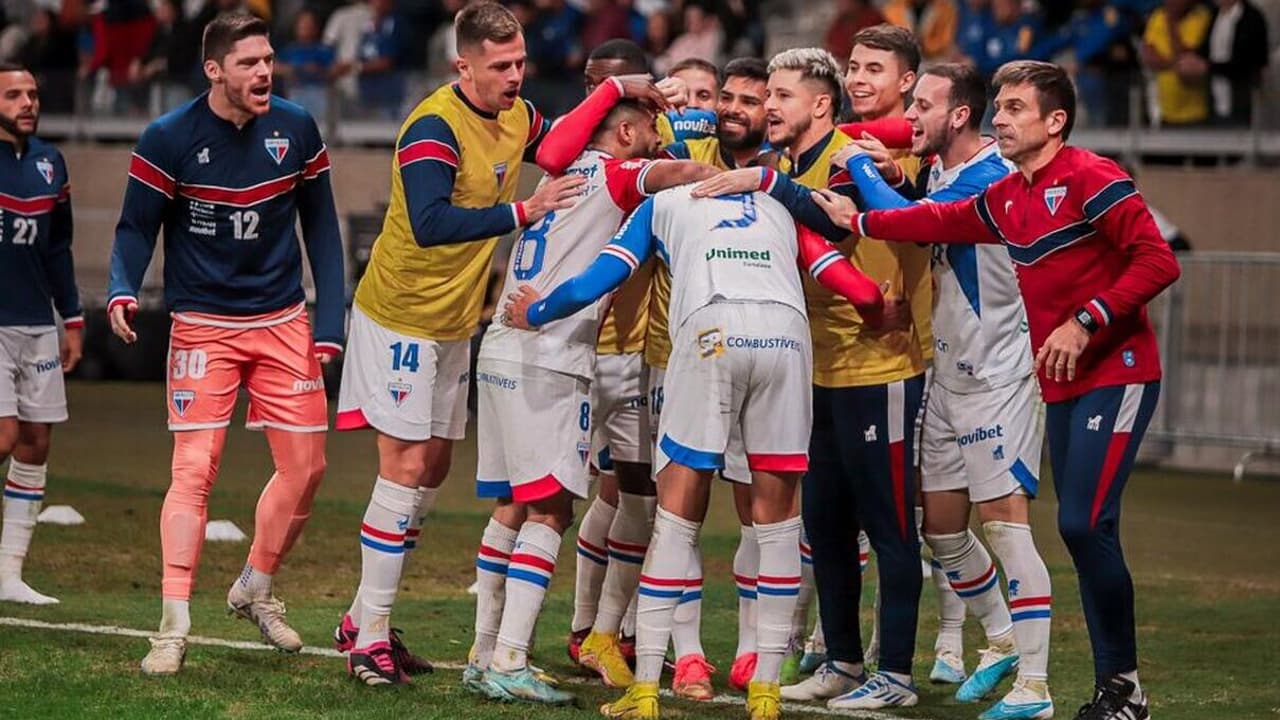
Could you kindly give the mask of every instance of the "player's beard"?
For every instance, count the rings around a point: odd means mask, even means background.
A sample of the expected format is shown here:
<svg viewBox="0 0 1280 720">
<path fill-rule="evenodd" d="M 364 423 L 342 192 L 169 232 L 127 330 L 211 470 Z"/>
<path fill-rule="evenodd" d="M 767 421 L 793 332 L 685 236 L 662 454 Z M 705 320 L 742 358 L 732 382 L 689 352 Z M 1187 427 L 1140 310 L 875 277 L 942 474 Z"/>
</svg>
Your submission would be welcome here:
<svg viewBox="0 0 1280 720">
<path fill-rule="evenodd" d="M 801 122 L 792 127 L 788 128 L 784 126 L 783 134 L 776 139 L 769 138 L 771 144 L 777 148 L 789 148 L 795 144 L 797 140 L 807 132 L 811 125 L 812 121 L 811 117 L 806 116 Z"/>
<path fill-rule="evenodd" d="M 717 131 L 717 138 L 721 146 L 731 151 L 736 151 L 751 148 L 760 148 L 764 143 L 766 132 L 766 128 L 751 128 L 749 125 L 741 137 L 736 138 L 726 135 L 723 129 L 723 125 L 719 125 Z"/>
<path fill-rule="evenodd" d="M 936 132 L 929 132 L 927 129 L 924 134 L 924 145 L 917 151 L 913 149 L 913 154 L 919 157 L 926 157 L 939 154 L 949 143 L 951 139 L 950 134 L 950 130 L 948 126 L 943 126 Z"/>
<path fill-rule="evenodd" d="M 35 134 L 38 127 L 38 115 L 34 117 L 32 126 L 29 132 L 21 129 L 18 123 L 18 118 L 0 114 L 0 128 L 11 135 L 20 142 L 25 142 L 26 138 Z"/>
</svg>

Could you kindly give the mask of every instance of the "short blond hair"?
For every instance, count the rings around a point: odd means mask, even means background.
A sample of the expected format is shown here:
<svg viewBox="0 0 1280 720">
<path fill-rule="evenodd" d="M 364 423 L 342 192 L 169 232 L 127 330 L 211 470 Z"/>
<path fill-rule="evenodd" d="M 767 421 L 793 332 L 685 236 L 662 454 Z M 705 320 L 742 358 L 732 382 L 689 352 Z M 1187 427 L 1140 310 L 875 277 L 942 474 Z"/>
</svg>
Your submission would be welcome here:
<svg viewBox="0 0 1280 720">
<path fill-rule="evenodd" d="M 832 99 L 832 105 L 838 109 L 841 97 L 841 73 L 838 62 L 830 52 L 822 48 L 811 47 L 786 50 L 775 55 L 769 63 L 767 69 L 770 74 L 779 71 L 800 71 L 802 79 L 815 81 L 821 84 Z"/>
</svg>

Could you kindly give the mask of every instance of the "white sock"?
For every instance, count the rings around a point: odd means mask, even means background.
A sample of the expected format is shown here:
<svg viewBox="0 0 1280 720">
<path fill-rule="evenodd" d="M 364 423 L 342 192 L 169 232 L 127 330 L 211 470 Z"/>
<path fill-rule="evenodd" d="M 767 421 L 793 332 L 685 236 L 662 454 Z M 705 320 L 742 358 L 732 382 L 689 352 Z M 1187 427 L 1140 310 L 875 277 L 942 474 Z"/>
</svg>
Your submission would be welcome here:
<svg viewBox="0 0 1280 720">
<path fill-rule="evenodd" d="M 189 635 L 191 624 L 189 612 L 189 600 L 163 598 L 162 603 L 162 617 L 159 629 L 159 635 L 178 635 L 185 636 Z"/>
<path fill-rule="evenodd" d="M 250 597 L 256 600 L 270 598 L 272 594 L 273 575 L 267 574 L 255 569 L 247 561 L 237 582 L 249 593 Z"/>
<path fill-rule="evenodd" d="M 1051 583 L 1049 574 L 1043 560 L 1037 551 L 1029 525 L 996 521 L 983 524 L 983 531 L 1004 568 L 1009 589 L 1009 605 L 1017 647 L 1020 655 L 1018 671 L 1019 677 L 1046 679 L 1050 641 Z"/>
<path fill-rule="evenodd" d="M 406 531 L 405 543 L 406 561 L 409 555 L 418 545 L 423 527 L 427 516 L 435 504 L 440 488 L 434 488 L 418 487 L 416 493 L 416 508 L 412 516 L 412 520 Z"/>
<path fill-rule="evenodd" d="M 418 496 L 417 489 L 402 486 L 379 476 L 375 482 L 370 501 L 363 519 L 360 536 L 362 564 L 361 580 L 358 592 L 361 600 L 361 623 L 355 647 L 364 648 L 375 642 L 389 640 L 389 619 L 400 581 L 403 566 L 405 534 L 415 512 Z"/>
<path fill-rule="evenodd" d="M 796 638 L 803 638 L 807 633 L 810 612 L 810 608 L 816 597 L 816 587 L 814 577 L 812 553 L 808 540 L 802 529 L 799 544 L 801 563 L 801 584 L 791 621 L 790 636 Z"/>
<path fill-rule="evenodd" d="M 593 628 L 600 633 L 617 634 L 628 611 L 634 612 L 633 606 L 641 570 L 652 532 L 653 520 L 657 502 L 655 497 L 620 492 L 618 511 L 608 532 L 607 544 L 609 557 L 609 566 L 605 576 L 598 609 Z"/>
<path fill-rule="evenodd" d="M 639 592 L 633 594 L 629 603 L 619 630 L 619 636 L 635 639 L 637 632 L 637 621 Z M 637 590 L 639 582 L 637 578 Z"/>
<path fill-rule="evenodd" d="M 47 464 L 33 465 L 11 458 L 3 494 L 3 526 L 0 530 L 0 577 L 21 578 L 23 563 L 27 553 L 44 497 L 47 478 Z"/>
<path fill-rule="evenodd" d="M 1130 702 L 1141 703 L 1143 698 L 1142 690 L 1139 682 L 1137 669 L 1132 671 L 1126 672 L 1118 674 L 1122 677 L 1134 683 L 1134 691 L 1130 697 Z"/>
<path fill-rule="evenodd" d="M 972 532 L 966 529 L 965 532 L 924 536 L 935 558 L 942 566 L 955 592 L 982 623 L 988 639 L 995 645 L 1007 645 L 1013 627 L 1008 607 L 1000 590 L 999 575 L 989 553 Z"/>
<path fill-rule="evenodd" d="M 677 605 L 684 592 L 690 567 L 694 562 L 701 523 L 682 518 L 659 507 L 656 512 L 653 534 L 640 578 L 637 623 L 637 663 L 635 676 L 636 682 L 659 682 L 663 661 L 671 633 L 673 619 Z"/>
<path fill-rule="evenodd" d="M 477 592 L 476 597 L 476 613 L 473 645 L 468 662 L 482 669 L 489 667 L 493 655 L 505 601 L 505 585 L 510 558 L 516 542 L 518 532 L 503 525 L 491 517 L 483 534 L 476 561 Z"/>
<path fill-rule="evenodd" d="M 738 641 L 735 658 L 757 651 L 757 575 L 759 574 L 760 554 L 756 531 L 754 525 L 742 525 L 740 529 L 740 539 L 733 561 L 733 566 L 738 598 Z"/>
<path fill-rule="evenodd" d="M 490 666 L 505 673 L 526 667 L 532 633 L 541 609 L 550 580 L 553 574 L 561 542 L 561 535 L 548 525 L 527 520 L 520 529 L 507 571 L 505 600 L 494 655 Z"/>
<path fill-rule="evenodd" d="M 677 660 L 688 655 L 705 656 L 700 636 L 703 581 L 701 554 L 696 547 L 691 557 L 692 561 L 686 574 L 686 584 L 673 616 L 672 632 L 671 639 L 674 653 Z"/>
<path fill-rule="evenodd" d="M 758 602 L 757 609 L 758 620 L 757 635 L 758 658 L 754 680 L 773 683 L 778 681 L 780 669 L 792 632 L 791 622 L 801 583 L 801 562 L 797 551 L 802 523 L 800 517 L 770 524 L 755 524 L 759 550 L 759 571 L 757 583 Z"/>
<path fill-rule="evenodd" d="M 609 560 L 606 542 L 609 529 L 617 512 L 617 508 L 609 504 L 598 494 L 589 505 L 578 526 L 574 597 L 574 610 L 571 622 L 571 632 L 577 632 L 592 628 L 597 614 Z"/>
<path fill-rule="evenodd" d="M 963 628 L 966 617 L 966 606 L 952 588 L 941 563 L 935 558 L 930 558 L 930 565 L 932 578 L 938 594 L 939 612 L 939 626 L 934 648 L 936 654 L 946 650 L 963 658 Z"/>
</svg>

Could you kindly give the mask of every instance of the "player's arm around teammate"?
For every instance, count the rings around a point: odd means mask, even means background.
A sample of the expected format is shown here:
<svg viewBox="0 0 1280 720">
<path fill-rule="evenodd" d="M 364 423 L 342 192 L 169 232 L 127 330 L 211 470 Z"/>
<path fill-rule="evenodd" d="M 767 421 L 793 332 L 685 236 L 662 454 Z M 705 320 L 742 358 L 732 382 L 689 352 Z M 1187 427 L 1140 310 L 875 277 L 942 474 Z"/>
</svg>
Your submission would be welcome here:
<svg viewBox="0 0 1280 720">
<path fill-rule="evenodd" d="M 83 322 L 72 262 L 72 215 L 69 179 L 65 162 L 56 148 L 36 138 L 40 109 L 39 90 L 34 76 L 23 66 L 0 62 L 0 276 L 6 293 L 0 308 L 0 463 L 10 460 L 3 492 L 3 527 L 0 531 L 0 601 L 50 605 L 59 601 L 34 590 L 22 580 L 22 569 L 44 496 L 52 425 L 67 420 L 63 373 L 72 371 L 80 358 Z M 63 319 L 64 331 L 60 342 L 53 310 Z"/>
</svg>

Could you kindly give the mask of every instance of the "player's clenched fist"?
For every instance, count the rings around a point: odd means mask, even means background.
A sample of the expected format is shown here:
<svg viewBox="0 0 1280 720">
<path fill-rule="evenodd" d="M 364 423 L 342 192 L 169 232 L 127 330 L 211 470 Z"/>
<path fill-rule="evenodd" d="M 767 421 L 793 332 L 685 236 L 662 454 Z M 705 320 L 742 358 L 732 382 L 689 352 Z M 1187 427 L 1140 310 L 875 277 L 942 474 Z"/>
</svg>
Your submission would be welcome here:
<svg viewBox="0 0 1280 720">
<path fill-rule="evenodd" d="M 109 309 L 109 316 L 112 332 L 127 344 L 131 344 L 137 340 L 137 335 L 131 327 L 130 323 L 138 307 L 137 302 L 130 301 L 112 304 Z"/>
<path fill-rule="evenodd" d="M 531 224 L 543 218 L 547 213 L 556 210 L 570 207 L 574 205 L 581 186 L 586 182 L 586 178 L 579 175 L 567 175 L 552 179 L 543 185 L 529 198 L 523 202 L 527 222 Z"/>
<path fill-rule="evenodd" d="M 528 320 L 528 310 L 542 298 L 535 289 L 527 284 L 521 284 L 516 291 L 508 295 L 509 302 L 504 309 L 504 323 L 510 327 L 527 330 L 533 329 Z"/>
</svg>

